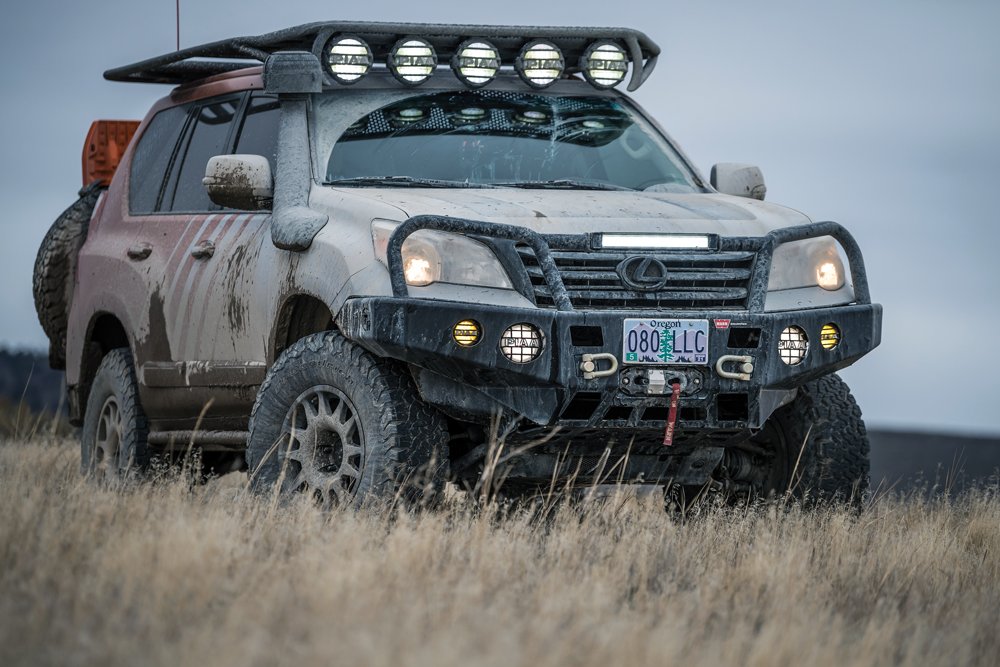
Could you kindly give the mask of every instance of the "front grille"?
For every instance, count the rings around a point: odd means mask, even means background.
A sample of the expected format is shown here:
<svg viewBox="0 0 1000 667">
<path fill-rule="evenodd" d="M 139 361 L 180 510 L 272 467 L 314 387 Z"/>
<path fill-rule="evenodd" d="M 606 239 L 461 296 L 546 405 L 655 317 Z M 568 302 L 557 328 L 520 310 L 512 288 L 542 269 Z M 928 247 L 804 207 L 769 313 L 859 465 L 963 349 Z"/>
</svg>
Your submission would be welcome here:
<svg viewBox="0 0 1000 667">
<path fill-rule="evenodd" d="M 657 309 L 743 309 L 747 307 L 749 288 L 755 256 L 753 252 L 719 251 L 652 253 L 552 248 L 552 254 L 573 307 L 580 309 L 627 309 L 634 310 Z M 661 289 L 649 292 L 632 289 L 622 281 L 616 269 L 625 260 L 635 256 L 650 257 L 663 263 L 667 270 L 667 281 Z M 537 260 L 530 246 L 518 245 L 517 250 L 529 278 L 538 307 L 554 308 L 554 302 Z"/>
</svg>

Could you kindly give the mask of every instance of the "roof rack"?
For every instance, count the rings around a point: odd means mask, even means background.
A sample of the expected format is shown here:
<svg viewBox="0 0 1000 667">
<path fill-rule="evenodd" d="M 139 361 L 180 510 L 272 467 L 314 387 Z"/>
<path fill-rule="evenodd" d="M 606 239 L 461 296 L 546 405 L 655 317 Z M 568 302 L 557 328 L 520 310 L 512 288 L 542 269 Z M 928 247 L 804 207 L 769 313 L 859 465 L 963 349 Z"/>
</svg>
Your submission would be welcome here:
<svg viewBox="0 0 1000 667">
<path fill-rule="evenodd" d="M 503 64 L 513 63 L 523 45 L 530 39 L 552 40 L 564 53 L 567 74 L 580 71 L 577 64 L 587 47 L 596 40 L 612 40 L 624 46 L 632 65 L 628 91 L 636 90 L 653 71 L 660 47 L 642 32 L 625 28 L 512 26 L 358 22 L 316 22 L 256 36 L 236 37 L 189 48 L 106 71 L 103 77 L 111 81 L 177 84 L 190 83 L 209 76 L 230 72 L 263 63 L 271 54 L 282 51 L 310 51 L 322 61 L 323 49 L 333 35 L 346 34 L 358 37 L 370 44 L 375 58 L 382 63 L 396 41 L 407 36 L 416 36 L 428 41 L 441 57 L 441 62 L 448 62 L 463 41 L 470 38 L 488 39 L 498 48 Z"/>
</svg>

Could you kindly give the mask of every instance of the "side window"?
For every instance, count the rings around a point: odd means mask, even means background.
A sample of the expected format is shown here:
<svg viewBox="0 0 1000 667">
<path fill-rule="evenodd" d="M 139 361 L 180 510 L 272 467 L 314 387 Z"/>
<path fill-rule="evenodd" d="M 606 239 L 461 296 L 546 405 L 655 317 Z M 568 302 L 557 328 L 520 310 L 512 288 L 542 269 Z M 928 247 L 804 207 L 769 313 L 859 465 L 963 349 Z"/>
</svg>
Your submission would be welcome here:
<svg viewBox="0 0 1000 667">
<path fill-rule="evenodd" d="M 140 138 L 132 158 L 130 170 L 129 201 L 130 212 L 134 214 L 150 213 L 156 210 L 165 176 L 186 121 L 188 111 L 186 107 L 172 107 L 157 113 L 150 122 Z"/>
<path fill-rule="evenodd" d="M 213 156 L 227 153 L 230 142 L 230 137 L 241 98 L 236 98 L 209 101 L 196 109 L 193 118 L 194 127 L 188 134 L 186 145 L 179 167 L 175 167 L 161 206 L 161 210 L 177 212 L 201 212 L 219 209 L 209 199 L 202 182 L 208 161 Z"/>
<path fill-rule="evenodd" d="M 280 105 L 277 98 L 260 95 L 256 95 L 251 98 L 247 108 L 246 115 L 236 145 L 235 153 L 240 154 L 260 155 L 266 157 L 270 163 L 272 174 L 275 174 L 278 130 L 280 113 Z"/>
</svg>

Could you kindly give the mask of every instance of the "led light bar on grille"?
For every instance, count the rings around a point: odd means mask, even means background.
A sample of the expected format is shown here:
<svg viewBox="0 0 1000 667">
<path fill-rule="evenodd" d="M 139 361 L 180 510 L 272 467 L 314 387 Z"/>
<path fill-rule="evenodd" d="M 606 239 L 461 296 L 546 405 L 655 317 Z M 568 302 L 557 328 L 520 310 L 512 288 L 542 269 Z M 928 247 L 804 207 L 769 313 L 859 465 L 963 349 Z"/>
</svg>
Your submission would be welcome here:
<svg viewBox="0 0 1000 667">
<path fill-rule="evenodd" d="M 522 80 L 530 86 L 536 88 L 543 88 L 549 86 L 561 77 L 565 67 L 565 63 L 562 53 L 558 47 L 543 40 L 539 40 L 527 43 L 521 51 L 514 66 Z"/>
<path fill-rule="evenodd" d="M 418 85 L 424 82 L 433 74 L 438 62 L 437 55 L 430 43 L 423 39 L 415 37 L 407 37 L 396 43 L 389 55 L 387 65 L 397 80 L 408 85 Z"/>
<path fill-rule="evenodd" d="M 586 50 L 581 60 L 580 67 L 587 81 L 597 88 L 606 89 L 612 88 L 620 83 L 627 75 L 629 59 L 625 51 L 617 42 L 603 40 L 594 43 Z"/>
<path fill-rule="evenodd" d="M 352 84 L 364 77 L 370 70 L 374 60 L 371 48 L 365 41 L 359 38 L 350 36 L 338 36 L 330 41 L 326 50 L 326 63 L 327 69 L 333 78 L 341 84 Z"/>
<path fill-rule="evenodd" d="M 600 242 L 602 248 L 632 248 L 655 249 L 706 249 L 710 247 L 709 236 L 701 235 L 655 235 L 633 234 L 602 234 Z"/>
</svg>

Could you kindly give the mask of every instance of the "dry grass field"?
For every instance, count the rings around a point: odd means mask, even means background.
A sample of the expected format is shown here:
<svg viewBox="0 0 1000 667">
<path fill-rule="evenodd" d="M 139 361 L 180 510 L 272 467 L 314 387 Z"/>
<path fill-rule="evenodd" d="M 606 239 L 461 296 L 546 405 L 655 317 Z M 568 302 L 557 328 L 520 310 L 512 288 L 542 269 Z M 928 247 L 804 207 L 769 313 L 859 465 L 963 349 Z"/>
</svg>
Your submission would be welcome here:
<svg viewBox="0 0 1000 667">
<path fill-rule="evenodd" d="M 833 509 L 806 511 L 779 503 L 731 509 L 709 508 L 690 518 L 666 514 L 652 502 L 621 497 L 582 505 L 561 505 L 541 521 L 525 511 L 501 512 L 456 497 L 441 509 L 416 515 L 385 510 L 323 514 L 305 502 L 278 505 L 247 496 L 239 474 L 193 487 L 178 476 L 124 490 L 100 489 L 79 479 L 75 442 L 0 443 L 0 665 L 449 665 L 809 665 L 995 665 L 1000 657 L 1000 501 L 995 488 L 953 500 L 877 500 L 859 514 Z"/>
</svg>

